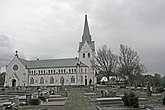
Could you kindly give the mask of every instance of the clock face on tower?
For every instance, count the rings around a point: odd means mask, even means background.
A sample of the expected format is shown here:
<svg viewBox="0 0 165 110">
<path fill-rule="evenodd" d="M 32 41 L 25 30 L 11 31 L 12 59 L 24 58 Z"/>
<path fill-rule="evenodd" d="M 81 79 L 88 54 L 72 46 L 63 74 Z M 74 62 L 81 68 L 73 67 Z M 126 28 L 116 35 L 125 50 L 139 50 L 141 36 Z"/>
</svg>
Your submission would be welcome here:
<svg viewBox="0 0 165 110">
<path fill-rule="evenodd" d="M 16 70 L 14 71 L 18 70 L 18 65 L 14 65 L 13 68 L 13 70 Z"/>
</svg>

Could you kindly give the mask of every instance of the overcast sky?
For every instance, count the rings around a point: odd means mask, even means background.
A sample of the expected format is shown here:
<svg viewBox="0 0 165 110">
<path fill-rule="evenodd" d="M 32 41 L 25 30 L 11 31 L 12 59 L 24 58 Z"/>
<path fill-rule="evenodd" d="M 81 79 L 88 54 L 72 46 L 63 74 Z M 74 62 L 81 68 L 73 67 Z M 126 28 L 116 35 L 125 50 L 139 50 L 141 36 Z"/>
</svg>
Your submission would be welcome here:
<svg viewBox="0 0 165 110">
<path fill-rule="evenodd" d="M 15 49 L 19 51 L 19 57 L 31 60 L 33 59 L 64 58 L 76 57 L 78 49 L 78 44 L 81 40 L 83 30 L 84 20 L 85 11 L 87 11 L 88 17 L 88 21 L 92 38 L 96 44 L 96 49 L 104 44 L 113 50 L 114 53 L 119 54 L 119 45 L 122 44 L 126 45 L 130 47 L 137 52 L 141 59 L 141 61 L 147 68 L 150 73 L 160 73 L 164 76 L 165 72 L 165 6 L 165 0 L 0 0 L 0 67 L 7 65 L 13 58 L 15 53 Z"/>
</svg>

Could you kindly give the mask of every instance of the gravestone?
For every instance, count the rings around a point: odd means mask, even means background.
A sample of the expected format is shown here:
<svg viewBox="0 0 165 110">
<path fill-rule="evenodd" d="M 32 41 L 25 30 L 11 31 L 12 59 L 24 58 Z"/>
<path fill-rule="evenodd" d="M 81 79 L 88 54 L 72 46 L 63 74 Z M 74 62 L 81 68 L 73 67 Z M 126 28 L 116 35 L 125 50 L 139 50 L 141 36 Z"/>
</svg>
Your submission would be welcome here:
<svg viewBox="0 0 165 110">
<path fill-rule="evenodd" d="M 151 91 L 150 87 L 151 89 L 149 82 L 147 82 L 147 96 L 151 97 L 149 96 L 151 96 Z"/>
<path fill-rule="evenodd" d="M 102 97 L 104 97 L 104 91 L 102 89 L 101 92 Z"/>
<path fill-rule="evenodd" d="M 41 94 L 41 89 L 36 90 L 38 91 L 38 96 L 41 96 L 42 92 Z"/>
<path fill-rule="evenodd" d="M 68 97 L 68 92 L 66 87 L 65 90 L 65 96 Z"/>
<path fill-rule="evenodd" d="M 161 93 L 161 97 L 163 101 L 163 105 L 165 105 L 165 91 Z"/>
<path fill-rule="evenodd" d="M 26 104 L 29 105 L 30 104 L 31 96 L 33 95 L 29 94 L 27 95 L 26 96 Z"/>
<path fill-rule="evenodd" d="M 55 94 L 58 93 L 58 88 L 56 87 L 55 86 L 54 91 Z"/>
</svg>

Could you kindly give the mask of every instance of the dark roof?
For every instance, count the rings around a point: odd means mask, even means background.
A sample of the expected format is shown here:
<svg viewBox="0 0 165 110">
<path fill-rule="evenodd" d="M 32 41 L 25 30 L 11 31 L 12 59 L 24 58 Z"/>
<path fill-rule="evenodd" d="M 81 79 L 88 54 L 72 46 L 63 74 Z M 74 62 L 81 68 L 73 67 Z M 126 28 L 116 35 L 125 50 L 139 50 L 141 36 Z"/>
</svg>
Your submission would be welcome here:
<svg viewBox="0 0 165 110">
<path fill-rule="evenodd" d="M 20 62 L 28 68 L 30 69 L 41 68 L 53 68 L 68 67 L 76 67 L 79 62 L 79 59 L 77 58 L 73 58 L 59 59 L 53 59 L 39 60 L 27 60 L 20 58 L 19 57 Z M 80 67 L 88 67 L 88 66 L 81 62 L 80 65 Z"/>
</svg>

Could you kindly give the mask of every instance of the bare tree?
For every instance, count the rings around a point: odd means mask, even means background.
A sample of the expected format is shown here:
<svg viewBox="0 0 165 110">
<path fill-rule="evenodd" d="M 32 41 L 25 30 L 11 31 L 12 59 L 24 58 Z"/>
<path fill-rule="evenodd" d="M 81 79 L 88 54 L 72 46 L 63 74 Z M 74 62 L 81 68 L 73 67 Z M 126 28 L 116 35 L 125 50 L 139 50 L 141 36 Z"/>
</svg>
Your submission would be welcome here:
<svg viewBox="0 0 165 110">
<path fill-rule="evenodd" d="M 136 51 L 132 50 L 131 48 L 124 45 L 120 45 L 120 49 L 119 64 L 119 69 L 122 74 L 128 77 L 128 81 L 130 86 L 132 86 L 132 84 L 136 76 L 139 76 L 137 75 L 145 72 L 146 72 L 146 69 L 144 65 L 140 63 L 140 59 Z"/>
<path fill-rule="evenodd" d="M 117 66 L 118 61 L 118 57 L 114 54 L 112 52 L 109 48 L 108 50 L 106 45 L 103 45 L 102 47 L 98 49 L 97 54 L 94 59 L 95 60 L 90 61 L 92 62 L 93 69 L 94 68 L 97 70 L 99 70 L 99 73 L 102 74 L 107 77 L 108 81 L 110 80 L 109 78 L 110 76 L 115 74 Z"/>
</svg>

